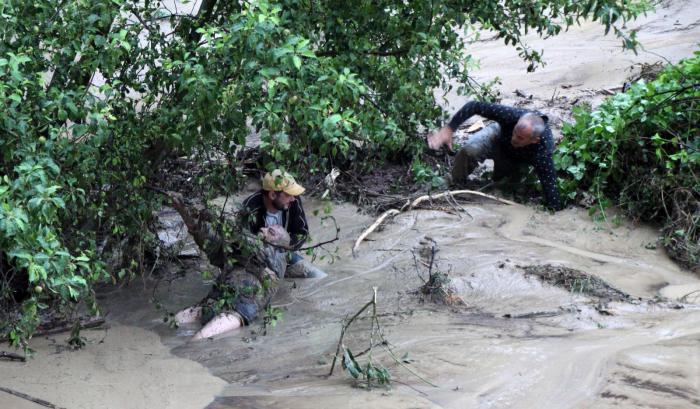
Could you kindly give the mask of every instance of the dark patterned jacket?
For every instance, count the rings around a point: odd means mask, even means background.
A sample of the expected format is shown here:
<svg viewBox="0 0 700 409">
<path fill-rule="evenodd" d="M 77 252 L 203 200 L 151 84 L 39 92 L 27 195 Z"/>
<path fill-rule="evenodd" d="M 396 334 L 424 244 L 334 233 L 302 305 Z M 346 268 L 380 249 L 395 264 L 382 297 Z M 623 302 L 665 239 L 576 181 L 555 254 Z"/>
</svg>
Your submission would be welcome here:
<svg viewBox="0 0 700 409">
<path fill-rule="evenodd" d="M 562 203 L 556 185 L 556 174 L 552 158 L 554 146 L 553 136 L 548 124 L 548 118 L 543 114 L 535 112 L 544 119 L 546 126 L 545 132 L 541 135 L 541 139 L 539 143 L 519 148 L 512 147 L 511 140 L 513 129 L 522 115 L 531 111 L 498 104 L 493 104 L 475 101 L 470 101 L 461 108 L 453 117 L 448 126 L 455 131 L 462 123 L 475 114 L 499 123 L 501 130 L 498 142 L 502 151 L 509 159 L 516 163 L 524 163 L 533 166 L 539 179 L 547 206 L 554 210 L 562 210 Z"/>
<path fill-rule="evenodd" d="M 309 233 L 308 223 L 303 208 L 301 198 L 297 197 L 295 201 L 290 204 L 288 209 L 282 211 L 282 224 L 290 235 L 292 248 L 299 249 L 307 240 Z M 243 201 L 242 217 L 248 222 L 252 233 L 257 234 L 265 224 L 266 209 L 263 202 L 263 192 L 262 190 L 251 195 Z"/>
</svg>

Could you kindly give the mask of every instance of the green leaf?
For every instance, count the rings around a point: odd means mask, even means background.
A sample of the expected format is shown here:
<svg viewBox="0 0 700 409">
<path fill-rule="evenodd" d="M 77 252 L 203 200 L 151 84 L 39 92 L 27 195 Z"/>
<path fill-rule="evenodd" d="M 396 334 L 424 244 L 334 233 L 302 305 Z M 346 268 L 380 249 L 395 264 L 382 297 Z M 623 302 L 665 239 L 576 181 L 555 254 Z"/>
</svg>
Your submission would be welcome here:
<svg viewBox="0 0 700 409">
<path fill-rule="evenodd" d="M 343 119 L 341 114 L 333 114 L 324 121 L 324 127 L 328 127 L 336 125 L 339 121 Z"/>
<path fill-rule="evenodd" d="M 362 373 L 362 370 L 358 363 L 355 360 L 351 352 L 348 348 L 343 347 L 343 356 L 342 365 L 344 369 L 346 369 L 351 376 L 356 379 L 359 378 Z"/>
</svg>

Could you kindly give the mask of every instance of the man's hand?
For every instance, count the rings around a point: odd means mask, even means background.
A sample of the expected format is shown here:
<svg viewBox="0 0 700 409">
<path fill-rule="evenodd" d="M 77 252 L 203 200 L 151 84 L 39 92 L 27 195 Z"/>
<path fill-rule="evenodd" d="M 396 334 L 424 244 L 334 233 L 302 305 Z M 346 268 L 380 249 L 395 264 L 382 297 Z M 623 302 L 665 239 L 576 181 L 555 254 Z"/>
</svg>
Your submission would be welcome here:
<svg viewBox="0 0 700 409">
<path fill-rule="evenodd" d="M 435 150 L 446 144 L 451 151 L 452 149 L 453 135 L 454 131 L 448 126 L 445 126 L 437 132 L 430 134 L 427 138 L 428 148 Z"/>
<path fill-rule="evenodd" d="M 261 228 L 259 234 L 264 241 L 275 246 L 288 247 L 290 242 L 290 237 L 288 233 L 282 226 L 278 225 L 273 225 L 273 226 Z"/>
</svg>

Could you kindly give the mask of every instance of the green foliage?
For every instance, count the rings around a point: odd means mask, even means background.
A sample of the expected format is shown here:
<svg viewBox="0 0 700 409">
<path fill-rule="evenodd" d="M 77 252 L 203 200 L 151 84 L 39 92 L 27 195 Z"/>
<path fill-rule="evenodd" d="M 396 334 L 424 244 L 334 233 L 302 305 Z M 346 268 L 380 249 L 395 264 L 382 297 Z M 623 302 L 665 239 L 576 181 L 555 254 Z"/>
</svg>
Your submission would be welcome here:
<svg viewBox="0 0 700 409">
<path fill-rule="evenodd" d="M 1 273 L 3 281 L 8 282 L 15 278 L 26 274 L 29 294 L 19 307 L 20 314 L 15 314 L 9 301 L 14 301 L 12 292 L 4 293 L 0 303 L 3 307 L 3 323 L 0 329 L 9 335 L 11 345 L 27 347 L 27 341 L 40 321 L 39 312 L 51 306 L 60 309 L 70 309 L 77 301 L 85 300 L 95 311 L 95 303 L 92 285 L 104 278 L 104 270 L 100 262 L 94 260 L 94 249 L 78 246 L 69 246 L 62 236 L 60 216 L 66 213 L 66 206 L 74 205 L 84 197 L 81 191 L 62 193 L 61 188 L 70 184 L 61 177 L 57 164 L 49 157 L 34 146 L 30 146 L 25 150 L 14 153 L 22 159 L 10 175 L 4 175 L 0 181 L 0 246 L 3 250 L 11 267 Z"/>
<path fill-rule="evenodd" d="M 284 313 L 281 308 L 275 307 L 268 305 L 265 309 L 263 319 L 264 326 L 267 328 L 268 326 L 274 328 L 278 322 L 282 320 Z"/>
<path fill-rule="evenodd" d="M 700 269 L 700 134 L 698 104 L 700 97 L 700 50 L 694 57 L 669 66 L 652 82 L 639 81 L 627 90 L 608 99 L 595 111 L 579 110 L 575 112 L 575 123 L 566 125 L 563 130 L 565 138 L 555 151 L 555 165 L 565 177 L 561 182 L 561 189 L 572 200 L 581 190 L 589 192 L 596 200 L 596 206 L 591 211 L 605 217 L 605 208 L 613 204 L 618 206 L 628 215 L 638 219 L 661 222 L 664 227 L 664 242 L 671 255 L 692 268 Z"/>
<path fill-rule="evenodd" d="M 3 309 L 1 332 L 9 335 L 12 343 L 25 345 L 39 321 L 39 310 L 49 307 L 69 313 L 82 301 L 94 308 L 93 284 L 108 278 L 104 263 L 114 281 L 125 280 L 146 269 L 146 255 L 156 242 L 149 228 L 161 199 L 148 186 L 163 187 L 166 160 L 184 154 L 208 170 L 195 179 L 205 197 L 238 187 L 241 151 L 252 128 L 259 136 L 267 167 L 273 162 L 312 173 L 337 167 L 369 167 L 381 160 L 410 160 L 425 148 L 418 131 L 435 127 L 443 118 L 432 91 L 437 88 L 449 91 L 454 81 L 465 84 L 461 91 L 489 94 L 490 87 L 476 88 L 468 73 L 475 63 L 468 55 L 468 41 L 477 36 L 477 28 L 494 31 L 533 65 L 540 63 L 540 53 L 531 50 L 520 39 L 530 29 L 544 36 L 554 35 L 582 19 L 594 19 L 621 36 L 628 47 L 635 43 L 616 28 L 648 8 L 647 0 L 571 2 L 567 0 L 459 2 L 441 0 L 397 2 L 279 0 L 242 1 L 202 0 L 193 13 L 167 9 L 163 2 L 124 0 L 65 1 L 49 0 L 5 0 L 0 3 L 0 197 L 2 212 L 0 223 L 0 297 Z"/>
<path fill-rule="evenodd" d="M 413 175 L 413 177 L 416 183 L 428 183 L 431 188 L 437 188 L 444 187 L 445 183 L 444 179 L 440 176 L 438 171 L 432 167 L 427 165 L 420 161 L 420 159 L 416 157 L 412 163 L 411 168 Z"/>
<path fill-rule="evenodd" d="M 342 367 L 347 371 L 347 373 L 355 379 L 363 378 L 364 382 L 358 385 L 371 389 L 373 387 L 379 386 L 388 387 L 391 381 L 391 376 L 387 368 L 377 363 L 372 361 L 371 356 L 368 358 L 367 363 L 363 366 L 358 363 L 349 348 L 343 347 Z"/>
</svg>

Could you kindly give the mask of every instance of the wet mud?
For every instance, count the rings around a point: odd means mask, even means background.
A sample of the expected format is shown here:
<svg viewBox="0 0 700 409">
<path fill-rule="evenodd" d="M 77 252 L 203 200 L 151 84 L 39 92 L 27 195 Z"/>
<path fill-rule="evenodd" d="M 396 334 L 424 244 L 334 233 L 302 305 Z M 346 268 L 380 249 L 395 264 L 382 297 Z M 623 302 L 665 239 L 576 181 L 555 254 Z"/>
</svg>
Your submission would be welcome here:
<svg viewBox="0 0 700 409">
<path fill-rule="evenodd" d="M 695 304 L 663 296 L 665 287 L 699 284 L 698 277 L 680 270 L 659 250 L 644 245 L 656 239 L 654 229 L 629 224 L 610 230 L 592 221 L 583 210 L 570 209 L 554 215 L 519 206 L 484 203 L 463 204 L 464 211 L 456 215 L 440 211 L 424 210 L 401 214 L 361 245 L 355 258 L 349 250 L 353 240 L 374 218 L 357 214 L 353 207 L 344 206 L 333 212 L 344 231 L 334 264 L 323 264 L 330 277 L 316 282 L 300 280 L 288 284 L 277 304 L 285 310 L 283 321 L 264 335 L 255 327 L 199 344 L 184 344 L 175 348 L 175 354 L 200 362 L 231 384 L 209 408 L 238 407 L 357 407 L 393 407 L 397 408 L 532 407 L 692 407 L 698 396 L 698 349 L 700 312 Z M 439 387 L 431 387 L 401 367 L 381 347 L 373 357 L 389 369 L 396 381 L 390 390 L 367 391 L 356 388 L 354 381 L 340 370 L 327 377 L 343 321 L 372 298 L 372 287 L 379 287 L 379 320 L 395 355 L 408 356 L 411 369 Z M 433 272 L 444 272 L 464 305 L 427 302 L 418 290 L 429 280 L 425 256 L 426 243 L 435 242 L 437 250 Z M 369 317 L 364 317 L 346 336 L 346 345 L 356 352 L 369 346 Z"/>
<path fill-rule="evenodd" d="M 700 278 L 677 267 L 659 248 L 650 247 L 659 233 L 651 227 L 627 223 L 612 229 L 591 220 L 584 209 L 569 209 L 553 214 L 518 205 L 506 205 L 485 201 L 463 202 L 451 212 L 427 209 L 401 213 L 363 240 L 353 257 L 353 241 L 376 219 L 347 204 L 336 204 L 332 212 L 341 230 L 341 239 L 317 253 L 317 263 L 330 274 L 325 279 L 285 279 L 272 304 L 284 312 L 276 326 L 263 328 L 261 322 L 211 339 L 190 341 L 198 326 L 168 327 L 163 321 L 164 311 L 174 312 L 205 297 L 210 287 L 202 284 L 200 273 L 212 268 L 197 258 L 184 258 L 156 288 L 149 281 L 100 295 L 111 329 L 87 331 L 88 345 L 85 351 L 66 351 L 60 335 L 36 341 L 37 358 L 25 364 L 0 362 L 2 384 L 67 408 L 93 407 L 252 408 L 366 407 L 409 408 L 478 408 L 696 407 L 700 385 L 700 309 L 692 293 L 700 288 Z M 428 385 L 395 361 L 383 346 L 374 347 L 373 360 L 389 369 L 394 381 L 390 389 L 363 390 L 339 367 L 327 377 L 343 323 L 371 299 L 374 287 L 378 288 L 378 319 L 389 348 L 409 369 L 438 387 Z M 420 289 L 430 281 L 429 272 L 444 274 L 452 291 L 463 303 L 442 303 L 426 300 Z M 345 345 L 356 353 L 369 348 L 371 319 L 363 314 L 345 335 Z M 335 228 L 321 225 L 323 203 L 307 199 L 309 219 L 315 242 L 334 237 Z M 12 407 L 18 399 L 0 395 L 1 407 Z M 153 298 L 159 300 L 162 310 L 154 309 Z"/>
</svg>

